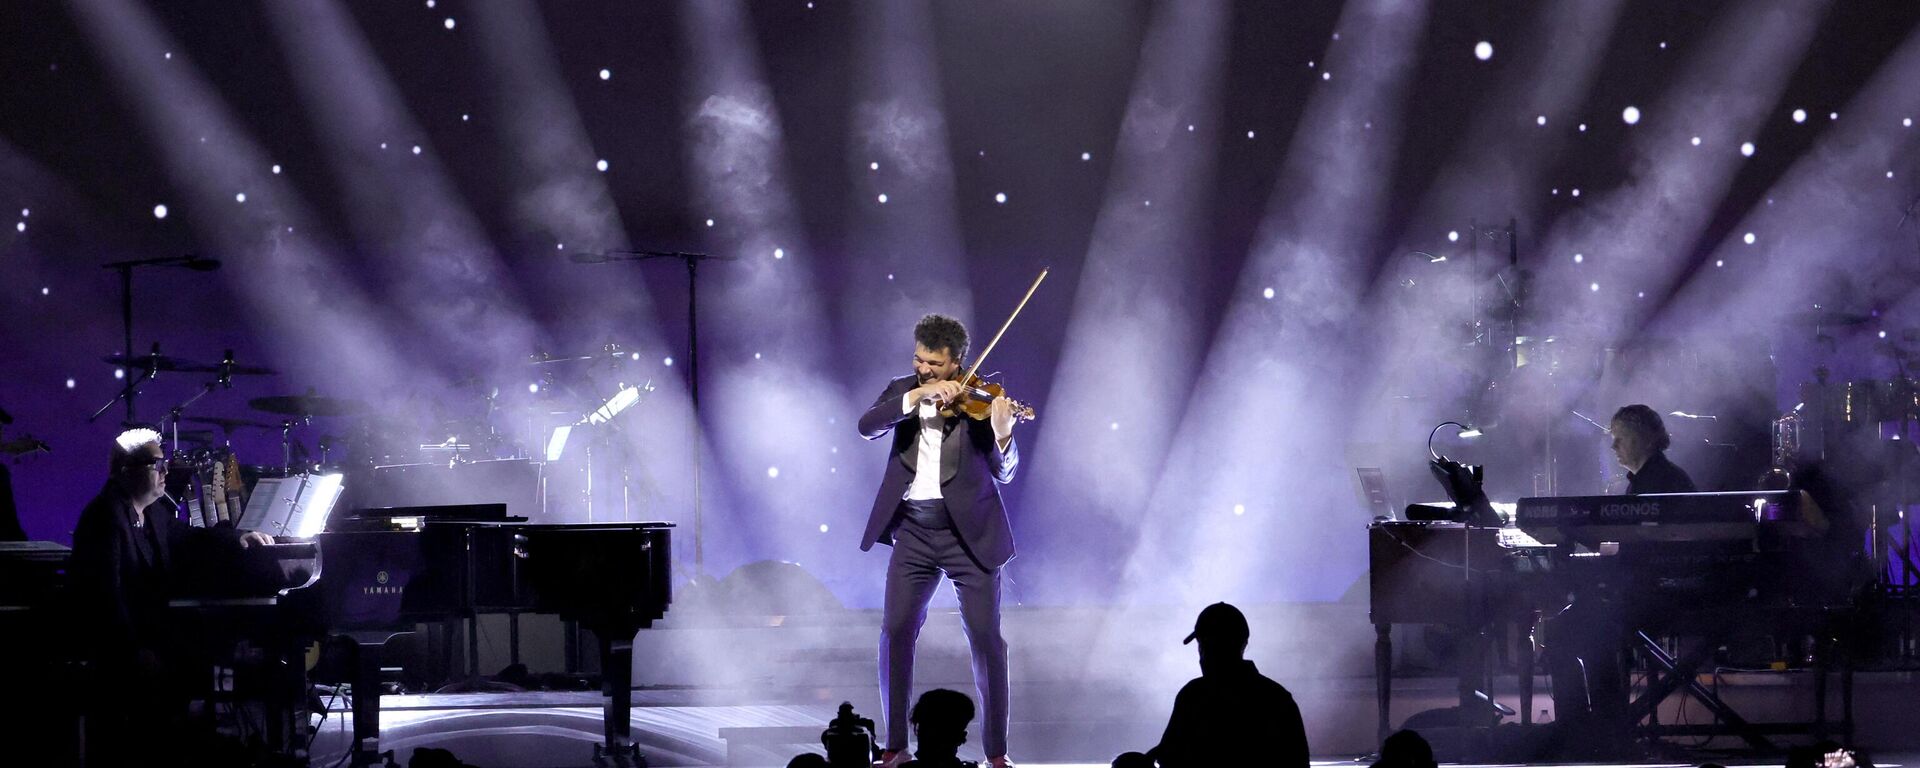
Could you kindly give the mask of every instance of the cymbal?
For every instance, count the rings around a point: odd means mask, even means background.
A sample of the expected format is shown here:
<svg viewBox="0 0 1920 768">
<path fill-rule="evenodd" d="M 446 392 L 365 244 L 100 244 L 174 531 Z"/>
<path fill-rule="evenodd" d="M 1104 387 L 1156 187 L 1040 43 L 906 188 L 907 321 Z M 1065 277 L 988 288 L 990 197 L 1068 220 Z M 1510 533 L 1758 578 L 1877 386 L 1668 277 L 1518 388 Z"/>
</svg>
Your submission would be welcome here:
<svg viewBox="0 0 1920 768">
<path fill-rule="evenodd" d="M 249 420 L 218 417 L 184 417 L 182 421 L 215 426 L 224 431 L 231 431 L 237 428 L 252 428 L 270 430 L 280 430 L 284 426 L 279 424 Z"/>
<path fill-rule="evenodd" d="M 275 396 L 255 398 L 248 401 L 249 407 L 258 411 L 293 416 L 314 416 L 318 417 L 355 415 L 366 410 L 366 405 L 357 401 L 313 395 L 298 395 L 294 396 Z"/>
<path fill-rule="evenodd" d="M 1870 315 L 1826 309 L 1814 309 L 1788 313 L 1782 316 L 1782 322 L 1791 325 L 1810 327 L 1823 327 L 1857 325 L 1868 322 L 1872 319 Z"/>
</svg>

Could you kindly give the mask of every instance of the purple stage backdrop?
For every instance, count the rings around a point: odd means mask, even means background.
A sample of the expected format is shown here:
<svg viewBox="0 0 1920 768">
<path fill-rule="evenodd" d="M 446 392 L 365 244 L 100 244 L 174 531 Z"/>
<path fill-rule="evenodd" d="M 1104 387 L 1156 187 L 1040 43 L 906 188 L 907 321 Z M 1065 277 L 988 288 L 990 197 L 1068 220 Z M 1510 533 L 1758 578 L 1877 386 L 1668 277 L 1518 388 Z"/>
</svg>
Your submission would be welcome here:
<svg viewBox="0 0 1920 768">
<path fill-rule="evenodd" d="M 1644 401 L 1669 416 L 1677 459 L 1708 487 L 1748 487 L 1769 462 L 1768 422 L 1797 405 L 1828 403 L 1805 382 L 1883 382 L 1888 418 L 1920 342 L 1920 87 L 1920 7 L 1910 3 L 1586 0 L 1251 2 L 703 0 L 545 4 L 527 0 L 309 1 L 254 4 L 25 0 L 0 17 L 0 400 L 12 419 L 0 441 L 32 435 L 52 448 L 6 461 L 29 536 L 66 542 L 122 424 L 180 418 L 189 443 L 229 447 L 243 465 L 325 460 L 373 503 L 508 496 L 539 520 L 674 520 L 680 575 L 720 577 L 759 559 L 796 561 L 851 606 L 877 606 L 886 554 L 856 547 L 888 448 L 858 438 L 853 423 L 891 377 L 909 372 L 912 322 L 929 311 L 963 318 L 980 352 L 1043 266 L 1052 273 L 982 367 L 1040 414 L 1017 431 L 1023 465 L 1007 492 L 1018 540 L 1009 598 L 1030 604 L 1342 600 L 1364 574 L 1366 506 L 1354 470 L 1380 467 L 1393 505 L 1440 496 L 1424 467 L 1428 429 L 1449 418 L 1484 428 L 1485 437 L 1437 446 L 1487 466 L 1494 497 L 1605 492 L 1620 480 L 1599 427 L 1619 404 Z M 121 272 L 103 264 L 192 255 L 198 264 L 130 268 L 132 344 L 137 353 L 273 368 L 272 376 L 165 371 L 139 389 L 136 413 L 108 403 L 125 384 L 102 358 L 123 349 Z M 291 424 L 249 401 L 311 393 L 354 411 Z M 580 423 L 624 388 L 651 386 L 633 406 L 573 430 L 549 462 L 554 427 Z M 703 259 L 625 259 L 632 252 L 702 253 Z M 398 481 L 366 466 L 422 463 Z"/>
</svg>

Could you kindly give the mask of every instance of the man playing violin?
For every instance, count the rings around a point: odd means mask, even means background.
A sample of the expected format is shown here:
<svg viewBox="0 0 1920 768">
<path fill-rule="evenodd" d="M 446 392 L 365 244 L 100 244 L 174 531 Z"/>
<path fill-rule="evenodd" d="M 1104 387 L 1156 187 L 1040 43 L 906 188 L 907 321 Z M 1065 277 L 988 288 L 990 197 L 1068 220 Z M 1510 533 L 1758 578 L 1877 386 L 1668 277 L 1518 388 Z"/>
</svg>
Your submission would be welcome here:
<svg viewBox="0 0 1920 768">
<path fill-rule="evenodd" d="M 1013 479 L 1019 458 L 1011 430 L 1016 422 L 1014 403 L 1003 397 L 992 398 L 985 419 L 970 419 L 954 407 L 973 392 L 959 382 L 968 345 L 967 329 L 954 318 L 929 313 L 914 326 L 914 373 L 893 379 L 859 420 L 860 435 L 872 441 L 893 433 L 892 449 L 860 546 L 864 552 L 877 543 L 893 546 L 887 571 L 878 671 L 886 727 L 883 763 L 890 766 L 906 761 L 914 647 L 942 573 L 953 581 L 973 659 L 975 681 L 983 708 L 983 747 L 995 768 L 1007 766 L 1008 690 L 1008 648 L 1000 630 L 1001 569 L 1015 555 L 1010 523 L 997 486 Z"/>
</svg>

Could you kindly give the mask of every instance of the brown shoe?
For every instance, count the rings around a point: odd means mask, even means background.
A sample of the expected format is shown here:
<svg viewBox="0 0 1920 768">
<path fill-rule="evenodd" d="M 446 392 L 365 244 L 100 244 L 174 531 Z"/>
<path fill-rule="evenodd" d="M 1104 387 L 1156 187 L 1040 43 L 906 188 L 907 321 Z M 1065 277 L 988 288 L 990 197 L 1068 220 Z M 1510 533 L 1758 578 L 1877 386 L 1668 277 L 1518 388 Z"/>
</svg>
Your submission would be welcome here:
<svg viewBox="0 0 1920 768">
<path fill-rule="evenodd" d="M 993 768 L 1014 768 L 1014 763 L 1005 756 L 1000 756 L 988 758 L 988 764 Z"/>
</svg>

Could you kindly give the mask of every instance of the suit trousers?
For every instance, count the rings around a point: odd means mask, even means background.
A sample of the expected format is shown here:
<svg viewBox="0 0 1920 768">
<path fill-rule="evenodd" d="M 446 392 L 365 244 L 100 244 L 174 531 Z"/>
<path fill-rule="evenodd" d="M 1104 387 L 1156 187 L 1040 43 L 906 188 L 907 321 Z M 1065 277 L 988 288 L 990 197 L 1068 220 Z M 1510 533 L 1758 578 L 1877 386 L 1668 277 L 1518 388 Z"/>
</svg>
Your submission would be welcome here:
<svg viewBox="0 0 1920 768">
<path fill-rule="evenodd" d="M 893 550 L 887 570 L 878 670 L 885 724 L 885 749 L 907 749 L 915 645 L 926 618 L 928 605 L 943 574 L 953 582 L 959 600 L 962 622 L 971 650 L 973 671 L 983 724 L 982 745 L 988 757 L 1005 755 L 1008 724 L 1008 648 L 1000 628 L 1001 573 L 980 566 L 951 527 L 925 528 L 906 517 L 903 503 L 902 516 L 893 534 Z"/>
</svg>

